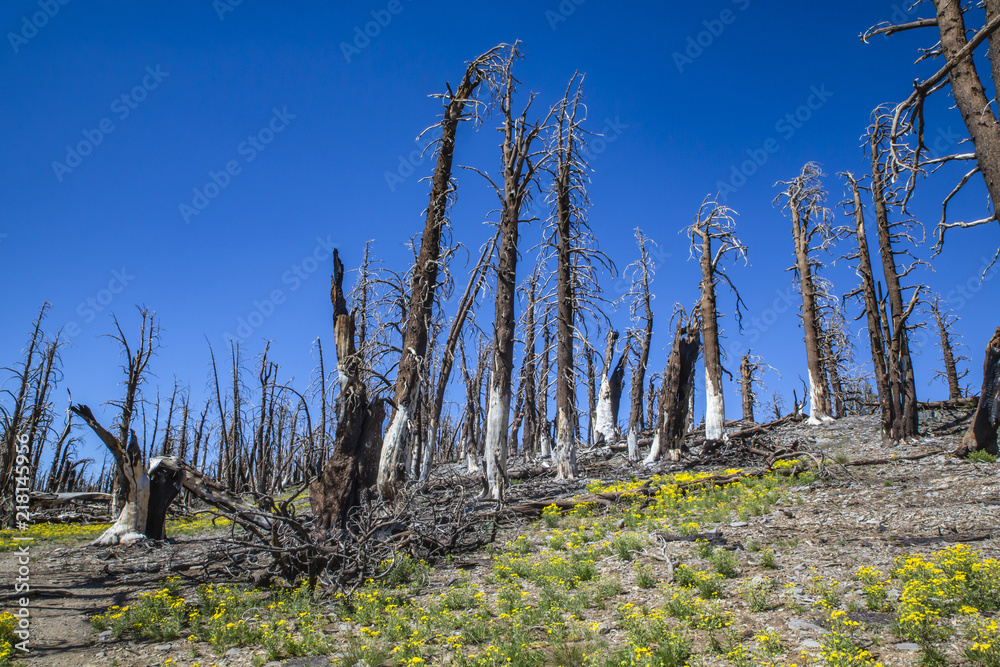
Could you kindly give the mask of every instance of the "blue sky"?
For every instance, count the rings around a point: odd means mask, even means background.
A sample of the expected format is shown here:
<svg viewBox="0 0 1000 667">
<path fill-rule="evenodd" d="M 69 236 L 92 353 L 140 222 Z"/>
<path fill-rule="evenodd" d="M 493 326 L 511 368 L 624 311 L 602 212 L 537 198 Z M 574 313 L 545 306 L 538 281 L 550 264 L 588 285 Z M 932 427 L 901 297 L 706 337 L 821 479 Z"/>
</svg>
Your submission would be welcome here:
<svg viewBox="0 0 1000 667">
<path fill-rule="evenodd" d="M 751 264 L 729 271 L 748 306 L 747 331 L 741 336 L 732 317 L 723 319 L 728 350 L 750 347 L 783 373 L 767 382 L 789 398 L 806 369 L 796 308 L 775 307 L 790 299 L 792 248 L 788 222 L 772 204 L 776 181 L 793 177 L 809 159 L 824 165 L 832 208 L 845 197 L 840 171 L 866 172 L 859 142 L 874 106 L 906 98 L 914 78 L 931 70 L 912 61 L 931 35 L 904 34 L 863 45 L 857 35 L 872 24 L 899 14 L 904 3 L 853 1 L 833 4 L 720 0 L 698 3 L 607 3 L 594 0 L 479 2 L 405 0 L 345 3 L 208 0 L 145 3 L 11 0 L 1 10 L 0 81 L 5 94 L 0 116 L 5 131 L 4 210 L 0 222 L 0 273 L 3 320 L 0 353 L 4 366 L 16 362 L 42 301 L 54 304 L 45 329 L 68 336 L 62 386 L 93 407 L 120 395 L 117 348 L 106 338 L 114 312 L 129 332 L 137 329 L 136 303 L 155 309 L 164 330 L 149 395 L 179 379 L 200 403 L 208 375 L 208 340 L 218 349 L 255 311 L 267 315 L 245 340 L 247 354 L 258 354 L 267 338 L 284 379 L 304 388 L 315 362 L 310 349 L 316 338 L 330 339 L 329 262 L 316 262 L 336 246 L 349 267 L 357 266 L 366 240 L 387 265 L 401 270 L 412 256 L 404 242 L 421 229 L 431 160 L 414 160 L 418 134 L 435 121 L 441 105 L 429 96 L 460 80 L 465 62 L 498 43 L 522 39 L 526 56 L 517 69 L 522 93 L 537 91 L 539 112 L 557 99 L 575 71 L 585 72 L 589 130 L 607 135 L 594 146 L 590 220 L 603 250 L 623 269 L 636 255 L 631 230 L 640 226 L 664 253 L 654 281 L 656 317 L 651 369 L 662 368 L 672 304 L 694 302 L 699 276 L 680 230 L 690 223 L 702 199 L 725 182 L 740 185 L 725 199 L 739 214 L 739 233 L 748 246 Z M 952 234 L 944 252 L 914 278 L 951 297 L 973 359 L 969 382 L 978 388 L 982 348 L 995 326 L 996 281 L 978 282 L 982 257 L 992 258 L 1000 239 L 996 226 Z M 485 222 L 495 200 L 478 175 L 462 170 L 452 220 L 455 239 L 475 249 L 492 234 Z M 455 163 L 497 170 L 496 118 L 462 128 Z M 956 174 L 945 171 L 922 182 L 912 210 L 931 230 Z M 930 330 L 917 354 L 918 390 L 926 399 L 946 397 L 943 383 L 928 384 L 938 356 Z M 965 135 L 960 120 L 942 101 L 929 111 L 928 126 L 946 142 Z M 976 182 L 955 211 L 967 219 L 983 217 L 985 190 Z M 827 273 L 840 294 L 853 289 L 857 279 L 842 261 Z M 541 229 L 536 223 L 523 229 L 524 276 Z M 744 183 L 731 174 L 754 155 L 762 163 Z M 729 417 L 738 417 L 739 398 L 728 385 Z M 719 308 L 731 314 L 734 299 L 724 292 Z M 868 357 L 865 337 L 858 337 L 858 360 Z M 492 303 L 478 317 L 490 331 Z M 605 287 L 613 298 L 615 280 L 605 275 Z M 625 327 L 625 309 L 613 319 Z"/>
</svg>

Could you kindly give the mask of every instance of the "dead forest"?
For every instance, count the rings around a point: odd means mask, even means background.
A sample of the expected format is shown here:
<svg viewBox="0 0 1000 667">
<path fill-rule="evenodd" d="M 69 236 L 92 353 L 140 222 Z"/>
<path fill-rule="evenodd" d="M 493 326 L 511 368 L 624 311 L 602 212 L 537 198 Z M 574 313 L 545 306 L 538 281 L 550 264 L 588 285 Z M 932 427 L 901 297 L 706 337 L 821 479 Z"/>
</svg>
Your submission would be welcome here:
<svg viewBox="0 0 1000 667">
<path fill-rule="evenodd" d="M 906 24 L 874 26 L 864 38 L 912 30 L 925 32 L 939 70 L 914 84 L 910 97 L 873 109 L 869 127 L 858 129 L 868 172 L 829 174 L 812 161 L 774 186 L 774 215 L 785 227 L 789 278 L 797 293 L 800 368 L 775 368 L 754 352 L 727 357 L 722 327 L 739 328 L 746 308 L 739 286 L 755 250 L 740 241 L 738 214 L 709 191 L 698 209 L 648 223 L 683 230 L 672 253 L 687 254 L 690 280 L 700 294 L 694 303 L 674 303 L 670 285 L 656 284 L 659 249 L 646 229 L 635 228 L 633 257 L 609 258 L 588 221 L 589 143 L 597 137 L 587 118 L 585 74 L 567 71 L 567 86 L 555 102 L 518 78 L 523 56 L 521 42 L 500 45 L 472 59 L 433 95 L 440 104 L 439 118 L 429 120 L 428 203 L 411 241 L 413 265 L 388 267 L 371 246 L 338 248 L 332 258 L 329 302 L 314 304 L 330 314 L 330 330 L 315 332 L 315 371 L 307 383 L 288 384 L 269 348 L 249 349 L 237 340 L 206 345 L 209 396 L 197 404 L 187 383 L 152 386 L 163 334 L 155 309 L 114 319 L 107 334 L 120 353 L 121 393 L 98 399 L 114 420 L 102 424 L 95 406 L 80 402 L 60 364 L 66 341 L 47 321 L 48 304 L 41 305 L 18 358 L 7 360 L 0 409 L 0 517 L 7 528 L 28 521 L 112 522 L 93 544 L 106 547 L 168 540 L 167 517 L 209 509 L 236 524 L 222 556 L 247 565 L 256 585 L 301 581 L 325 591 L 350 591 L 366 580 L 389 576 L 382 564 L 404 554 L 432 563 L 481 549 L 516 518 L 538 517 L 552 501 L 509 502 L 511 486 L 542 477 L 561 484 L 587 477 L 587 464 L 625 452 L 620 477 L 680 462 L 688 467 L 750 456 L 781 457 L 756 437 L 789 422 L 817 426 L 860 415 L 875 415 L 884 447 L 895 448 L 920 438 L 920 409 L 966 407 L 975 410 L 958 453 L 996 452 L 1000 412 L 1000 325 L 991 341 L 961 340 L 961 321 L 948 303 L 914 278 L 923 235 L 908 205 L 941 165 L 958 162 L 968 171 L 941 204 L 942 218 L 933 222 L 932 252 L 963 243 L 961 228 L 999 224 L 992 206 L 983 220 L 953 221 L 947 208 L 971 179 L 984 182 L 992 202 L 1000 200 L 1000 123 L 985 90 L 1000 85 L 1000 0 L 986 0 L 986 24 L 966 25 L 962 3 L 934 0 L 932 15 Z M 492 237 L 471 249 L 454 242 L 450 212 L 460 180 L 484 180 L 496 194 Z M 923 106 L 950 94 L 968 135 L 955 154 L 931 157 L 924 142 Z M 919 326 L 933 329 L 948 396 L 928 396 L 914 379 L 912 335 Z M 496 131 L 500 141 L 494 165 L 461 165 L 463 140 L 471 133 Z M 791 397 L 767 392 L 767 372 L 805 378 Z M 834 260 L 850 264 L 857 282 L 835 285 L 825 274 Z M 83 437 L 100 440 L 108 455 L 95 457 L 83 451 Z M 972 56 L 982 43 L 994 57 L 991 72 Z M 609 313 L 627 310 L 631 326 L 616 331 Z M 741 395 L 724 396 L 723 377 L 734 373 Z M 982 363 L 983 385 L 969 388 L 964 378 Z M 651 350 L 666 349 L 665 367 L 650 368 Z M 719 294 L 735 298 L 735 313 L 719 312 Z M 628 284 L 624 294 L 608 290 L 608 275 Z"/>
</svg>

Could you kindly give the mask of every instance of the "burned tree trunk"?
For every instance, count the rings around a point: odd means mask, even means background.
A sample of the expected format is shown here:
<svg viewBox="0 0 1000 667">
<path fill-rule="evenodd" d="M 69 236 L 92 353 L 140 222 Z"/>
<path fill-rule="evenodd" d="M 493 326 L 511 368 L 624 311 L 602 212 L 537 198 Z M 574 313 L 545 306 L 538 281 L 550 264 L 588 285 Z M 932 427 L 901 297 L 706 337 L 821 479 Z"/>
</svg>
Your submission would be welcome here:
<svg viewBox="0 0 1000 667">
<path fill-rule="evenodd" d="M 994 455 L 998 454 L 998 429 L 1000 429 L 1000 327 L 998 327 L 986 348 L 983 374 L 984 378 L 978 406 L 971 424 L 963 439 L 962 446 L 956 451 L 956 455 L 963 456 L 975 451 L 986 451 Z"/>
<path fill-rule="evenodd" d="M 892 438 L 894 442 L 907 441 L 917 436 L 918 428 L 918 415 L 914 373 L 908 344 L 908 319 L 919 298 L 921 287 L 916 287 L 908 307 L 904 305 L 897 256 L 900 252 L 893 247 L 902 240 L 909 237 L 905 230 L 901 234 L 894 229 L 903 222 L 890 223 L 888 217 L 888 197 L 881 158 L 881 142 L 885 132 L 881 120 L 877 120 L 870 132 L 869 142 L 872 168 L 872 191 L 880 253 L 886 285 L 886 293 L 890 316 L 891 335 L 887 337 L 889 350 L 888 359 L 895 381 L 893 392 L 895 402 Z"/>
<path fill-rule="evenodd" d="M 351 509 L 360 502 L 361 493 L 376 480 L 371 479 L 384 417 L 384 408 L 381 402 L 370 405 L 365 385 L 361 380 L 361 367 L 364 361 L 355 347 L 355 315 L 348 311 L 343 289 L 344 268 L 337 250 L 333 252 L 334 274 L 331 278 L 331 300 L 333 307 L 333 323 L 337 356 L 338 374 L 343 380 L 341 396 L 341 416 L 338 420 L 332 454 L 319 478 L 310 485 L 309 499 L 316 521 L 316 530 L 325 532 L 344 527 Z"/>
<path fill-rule="evenodd" d="M 836 233 L 830 223 L 831 212 L 823 206 L 826 196 L 821 181 L 823 174 L 816 163 L 807 163 L 799 176 L 791 181 L 780 183 L 787 188 L 776 200 L 786 198 L 785 208 L 791 217 L 796 262 L 793 269 L 800 286 L 802 299 L 801 313 L 809 378 L 810 424 L 818 424 L 833 419 L 825 409 L 826 400 L 825 379 L 821 368 L 820 335 L 816 288 L 814 280 L 814 269 L 819 263 L 811 256 L 815 251 L 827 248 L 836 238 Z M 817 234 L 821 240 L 818 245 L 813 241 Z"/>
<path fill-rule="evenodd" d="M 614 348 L 620 333 L 612 329 L 608 334 L 606 349 L 603 360 L 604 366 L 601 374 L 600 389 L 598 393 L 595 420 L 595 442 L 612 444 L 618 440 L 617 412 L 614 408 L 615 396 L 617 388 L 617 397 L 620 401 L 621 379 L 614 383 L 614 377 L 618 371 L 618 367 L 622 367 L 626 356 L 624 353 L 617 367 L 612 372 L 612 364 L 614 357 Z"/>
<path fill-rule="evenodd" d="M 867 319 L 870 348 L 880 409 L 880 421 L 883 442 L 891 441 L 892 434 L 892 425 L 895 421 L 892 394 L 886 357 L 885 340 L 882 333 L 881 314 L 882 310 L 876 288 L 867 237 L 859 182 L 848 172 L 845 176 L 849 183 L 852 191 L 852 199 L 849 205 L 849 213 L 854 213 L 855 225 L 857 272 L 862 284 L 854 294 L 860 294 L 863 300 L 864 313 Z"/>
<path fill-rule="evenodd" d="M 961 398 L 961 389 L 959 383 L 968 373 L 967 369 L 960 373 L 957 368 L 957 362 L 968 358 L 964 356 L 955 354 L 956 343 L 952 329 L 958 318 L 941 308 L 941 298 L 936 296 L 931 305 L 931 309 L 937 325 L 939 334 L 939 346 L 942 351 L 944 369 L 935 373 L 935 377 L 943 377 L 947 382 L 949 389 L 949 400 L 953 401 Z"/>
<path fill-rule="evenodd" d="M 549 324 L 549 309 L 546 308 L 542 326 L 543 340 L 539 370 L 539 378 L 537 388 L 537 407 L 538 423 L 537 438 L 540 457 L 549 458 L 552 454 L 552 442 L 548 414 L 549 381 L 550 369 L 551 330 Z"/>
<path fill-rule="evenodd" d="M 634 320 L 637 316 L 642 318 L 644 325 L 640 335 L 639 351 L 632 375 L 630 402 L 630 412 L 627 436 L 627 454 L 629 460 L 635 462 L 640 460 L 638 445 L 638 433 L 643 425 L 643 395 L 653 327 L 653 314 L 651 306 L 652 296 L 650 290 L 652 268 L 648 250 L 646 245 L 647 241 L 641 231 L 636 230 L 636 237 L 640 252 L 632 293 L 636 293 L 636 300 L 632 306 Z"/>
<path fill-rule="evenodd" d="M 749 355 L 743 355 L 741 361 L 740 370 L 742 401 L 742 420 L 747 423 L 755 423 L 754 412 L 754 408 L 755 398 L 753 390 L 753 371 L 749 359 Z"/>
<path fill-rule="evenodd" d="M 555 451 L 557 479 L 575 479 L 577 475 L 577 442 L 574 436 L 578 422 L 575 393 L 576 385 L 573 351 L 579 295 L 578 275 L 580 263 L 587 261 L 585 245 L 587 196 L 585 184 L 589 181 L 581 136 L 581 115 L 584 111 L 582 100 L 582 78 L 577 72 L 572 78 L 562 99 L 553 111 L 556 125 L 551 143 L 551 169 L 553 180 L 550 199 L 553 206 L 552 223 L 557 264 L 556 407 L 556 440 Z"/>
<path fill-rule="evenodd" d="M 677 322 L 674 340 L 661 386 L 658 415 L 655 427 L 654 443 L 644 463 L 648 465 L 659 461 L 666 452 L 670 460 L 676 461 L 680 459 L 682 442 L 685 435 L 689 406 L 689 397 L 694 385 L 695 368 L 700 349 L 700 325 L 695 321 L 684 325 L 683 316 Z"/>
<path fill-rule="evenodd" d="M 505 47 L 501 46 L 490 50 L 469 64 L 461 82 L 455 91 L 443 96 L 445 102 L 444 117 L 440 122 L 441 134 L 437 151 L 437 161 L 431 181 L 430 199 L 418 257 L 414 267 L 407 318 L 402 345 L 402 352 L 394 389 L 394 409 L 381 447 L 377 484 L 379 494 L 386 498 L 393 498 L 401 481 L 399 467 L 405 436 L 415 412 L 421 372 L 428 345 L 428 329 L 432 316 L 441 257 L 441 241 L 447 221 L 448 205 L 453 192 L 451 177 L 457 127 L 466 116 L 465 109 L 470 102 L 477 103 L 473 97 L 479 85 L 491 75 L 491 71 L 503 63 L 498 60 Z"/>
<path fill-rule="evenodd" d="M 700 286 L 700 306 L 701 336 L 704 347 L 706 390 L 705 439 L 710 440 L 722 440 L 725 434 L 725 410 L 722 382 L 723 371 L 719 339 L 718 316 L 716 298 L 716 284 L 720 278 L 726 281 L 735 293 L 732 282 L 720 266 L 720 262 L 726 255 L 731 254 L 746 261 L 746 248 L 735 234 L 735 211 L 706 197 L 698 211 L 693 224 L 688 228 L 691 238 L 691 254 L 698 257 L 702 275 Z M 737 319 L 741 319 L 741 299 L 737 291 Z M 713 250 L 713 241 L 719 246 Z"/>
<path fill-rule="evenodd" d="M 524 434 L 522 438 L 522 450 L 526 456 L 536 451 L 538 424 L 538 414 L 536 402 L 536 335 L 535 328 L 536 306 L 537 274 L 533 273 L 528 280 L 527 306 L 525 312 L 525 348 L 523 365 L 522 384 L 524 419 Z"/>
<path fill-rule="evenodd" d="M 427 440 L 429 447 L 433 447 L 438 441 L 441 415 L 446 391 L 455 358 L 455 350 L 460 339 L 464 325 L 485 279 L 490 258 L 496 246 L 497 235 L 486 245 L 476 266 L 471 275 L 462 297 L 459 302 L 458 309 L 452 323 L 442 352 L 441 365 L 438 375 L 434 397 L 430 410 L 427 428 Z M 425 465 L 420 478 L 426 482 L 430 471 L 430 465 Z"/>
<path fill-rule="evenodd" d="M 513 94 L 515 86 L 512 70 L 514 61 L 520 57 L 519 45 L 515 43 L 505 66 L 502 97 L 500 104 L 504 119 L 503 127 L 502 162 L 503 184 L 495 188 L 501 203 L 499 228 L 500 238 L 497 269 L 492 372 L 490 378 L 484 449 L 485 469 L 490 498 L 496 501 L 503 501 L 507 479 L 508 433 L 515 332 L 514 309 L 519 228 L 523 206 L 536 179 L 539 157 L 532 154 L 532 146 L 541 129 L 539 122 L 530 123 L 527 119 L 532 96 L 519 116 L 513 114 Z"/>
</svg>

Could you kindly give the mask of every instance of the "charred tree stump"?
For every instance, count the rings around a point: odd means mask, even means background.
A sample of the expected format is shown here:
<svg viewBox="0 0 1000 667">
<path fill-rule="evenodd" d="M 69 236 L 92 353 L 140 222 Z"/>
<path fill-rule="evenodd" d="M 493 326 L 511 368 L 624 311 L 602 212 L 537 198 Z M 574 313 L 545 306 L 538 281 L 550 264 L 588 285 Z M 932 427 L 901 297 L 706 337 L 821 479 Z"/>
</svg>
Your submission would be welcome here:
<svg viewBox="0 0 1000 667">
<path fill-rule="evenodd" d="M 673 344 L 661 388 L 659 406 L 659 417 L 651 450 L 644 463 L 651 464 L 661 459 L 663 452 L 667 452 L 670 459 L 675 461 L 680 459 L 682 441 L 686 433 L 686 425 L 690 403 L 689 397 L 694 385 L 694 374 L 696 362 L 700 351 L 700 328 L 698 322 L 692 322 L 687 326 L 678 321 Z"/>
<path fill-rule="evenodd" d="M 962 445 L 955 453 L 960 457 L 976 451 L 986 451 L 991 454 L 998 455 L 998 428 L 1000 428 L 1000 327 L 998 327 L 985 352 L 983 385 L 978 406 L 971 424 L 963 439 Z"/>
<path fill-rule="evenodd" d="M 334 250 L 334 274 L 331 279 L 331 299 L 334 309 L 334 328 L 339 372 L 344 381 L 341 397 L 343 412 L 337 424 L 333 453 L 319 478 L 310 485 L 310 504 L 316 519 L 316 529 L 325 532 L 344 526 L 351 508 L 360 503 L 360 493 L 372 484 L 377 465 L 374 461 L 379 450 L 384 410 L 383 403 L 369 404 L 367 391 L 360 374 L 362 361 L 355 346 L 355 318 L 353 313 L 348 312 L 343 289 L 344 268 L 337 250 Z"/>
<path fill-rule="evenodd" d="M 167 510 L 179 493 L 183 485 L 184 473 L 178 467 L 161 465 L 162 460 L 175 457 L 159 457 L 152 460 L 149 469 L 149 498 L 147 512 L 145 533 L 148 538 L 160 540 L 166 539 L 165 524 Z"/>
</svg>

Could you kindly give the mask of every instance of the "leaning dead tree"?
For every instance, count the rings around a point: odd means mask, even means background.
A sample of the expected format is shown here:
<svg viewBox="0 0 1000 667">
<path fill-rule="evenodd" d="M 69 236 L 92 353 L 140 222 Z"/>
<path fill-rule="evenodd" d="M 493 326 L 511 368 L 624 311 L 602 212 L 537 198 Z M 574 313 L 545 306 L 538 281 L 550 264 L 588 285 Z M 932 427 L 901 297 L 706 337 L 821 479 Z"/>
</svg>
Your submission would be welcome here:
<svg viewBox="0 0 1000 667">
<path fill-rule="evenodd" d="M 649 454 L 643 463 L 649 465 L 661 460 L 665 455 L 672 461 L 679 461 L 682 451 L 682 442 L 687 430 L 686 426 L 690 402 L 689 398 L 694 388 L 695 367 L 700 350 L 700 324 L 694 316 L 686 320 L 682 310 L 678 318 L 674 339 L 663 378 L 654 426 L 654 437 Z"/>
<path fill-rule="evenodd" d="M 722 440 L 725 434 L 725 410 L 722 383 L 723 370 L 719 337 L 716 285 L 721 280 L 727 283 L 736 296 L 737 321 L 741 324 L 742 300 L 732 281 L 719 264 L 728 256 L 747 263 L 747 248 L 735 235 L 735 211 L 707 196 L 703 201 L 693 222 L 685 231 L 691 238 L 690 255 L 699 260 L 701 272 L 699 311 L 705 370 L 706 390 L 705 439 L 710 440 Z"/>
<path fill-rule="evenodd" d="M 454 364 L 456 348 L 461 337 L 464 326 L 468 318 L 488 272 L 488 266 L 498 240 L 496 234 L 483 248 L 481 255 L 471 274 L 465 290 L 459 301 L 457 311 L 451 322 L 448 335 L 441 353 L 441 361 L 426 428 L 428 448 L 421 474 L 422 481 L 427 481 L 430 471 L 430 454 L 432 447 L 439 442 L 440 422 L 447 387 Z"/>
<path fill-rule="evenodd" d="M 650 288 L 654 270 L 654 265 L 650 255 L 648 244 L 654 243 L 645 237 L 641 230 L 636 229 L 635 234 L 640 253 L 640 258 L 626 269 L 626 274 L 631 270 L 633 276 L 631 289 L 625 297 L 631 297 L 630 310 L 632 321 L 636 324 L 641 321 L 643 325 L 641 329 L 633 329 L 630 333 L 639 340 L 636 360 L 632 370 L 632 378 L 630 396 L 630 411 L 627 435 L 627 454 L 630 461 L 639 461 L 638 434 L 643 422 L 643 393 L 653 328 L 652 294 Z M 651 387 L 650 394 L 650 408 L 652 408 L 653 392 Z"/>
<path fill-rule="evenodd" d="M 791 217 L 796 262 L 792 269 L 800 287 L 802 302 L 801 316 L 804 333 L 806 355 L 809 378 L 810 409 L 809 424 L 817 424 L 834 419 L 826 409 L 826 382 L 821 366 L 819 316 L 814 275 L 818 267 L 822 265 L 815 256 L 818 252 L 829 249 L 839 236 L 832 223 L 832 213 L 824 205 L 827 196 L 821 180 L 824 175 L 817 164 L 810 162 L 804 166 L 799 176 L 787 182 L 778 182 L 786 188 L 775 200 L 775 204 L 784 199 L 783 210 Z"/>
<path fill-rule="evenodd" d="M 983 375 L 983 383 L 978 405 L 971 424 L 963 439 L 962 445 L 955 453 L 961 457 L 975 451 L 986 451 L 994 455 L 998 454 L 998 429 L 1000 429 L 1000 326 L 986 347 Z"/>
<path fill-rule="evenodd" d="M 857 250 L 846 258 L 850 261 L 856 259 L 856 271 L 861 282 L 860 286 L 845 297 L 859 296 L 863 304 L 863 314 L 866 318 L 872 362 L 880 411 L 880 423 L 883 442 L 889 442 L 892 438 L 893 424 L 895 420 L 895 408 L 889 378 L 889 371 L 886 346 L 882 326 L 882 308 L 877 291 L 868 242 L 861 194 L 863 187 L 858 180 L 850 173 L 843 174 L 851 189 L 851 199 L 845 203 L 845 211 L 854 217 L 855 224 L 854 233 L 857 245 Z"/>
<path fill-rule="evenodd" d="M 940 377 L 947 382 L 949 389 L 949 395 L 948 400 L 954 401 L 960 399 L 962 395 L 960 381 L 968 375 L 969 370 L 965 369 L 960 372 L 957 367 L 958 362 L 970 360 L 967 356 L 956 354 L 956 349 L 960 344 L 956 342 L 954 326 L 959 319 L 950 311 L 943 307 L 939 296 L 935 296 L 931 304 L 931 311 L 934 315 L 939 335 L 938 345 L 941 349 L 943 360 L 943 369 L 935 371 L 935 377 Z"/>
<path fill-rule="evenodd" d="M 484 461 L 489 494 L 493 500 L 503 501 L 507 481 L 508 431 L 511 404 L 515 325 L 516 271 L 517 266 L 519 225 L 523 222 L 523 208 L 530 203 L 531 190 L 535 187 L 539 168 L 544 164 L 545 152 L 534 150 L 533 145 L 543 129 L 545 121 L 529 121 L 528 116 L 534 95 L 530 95 L 521 114 L 515 114 L 513 107 L 513 97 L 517 82 L 513 75 L 513 64 L 521 56 L 519 44 L 514 44 L 505 65 L 499 106 L 503 115 L 501 152 L 502 156 L 502 183 L 497 183 L 487 174 L 480 172 L 491 184 L 500 202 L 499 243 L 495 305 L 492 372 L 489 383 L 484 450 Z"/>
<path fill-rule="evenodd" d="M 441 258 L 442 237 L 447 223 L 449 205 L 455 190 L 452 180 L 452 166 L 458 125 L 465 120 L 476 119 L 484 103 L 475 97 L 479 88 L 484 84 L 494 96 L 507 60 L 508 46 L 499 45 L 469 63 L 461 82 L 455 90 L 439 96 L 444 102 L 443 119 L 433 127 L 440 127 L 441 135 L 437 142 L 437 159 L 431 182 L 431 193 L 418 255 L 412 275 L 407 317 L 402 344 L 402 351 L 394 387 L 394 405 L 390 422 L 381 446 L 377 483 L 378 492 L 385 498 L 393 497 L 401 483 L 400 462 L 411 418 L 415 417 L 421 385 L 420 378 L 427 350 L 429 324 L 432 317 Z M 465 111 L 470 104 L 472 113 Z"/>
<path fill-rule="evenodd" d="M 1000 12 L 1000 0 L 987 0 L 983 3 L 964 3 L 959 0 L 932 0 L 935 15 L 896 25 L 884 23 L 875 26 L 861 36 L 865 40 L 877 34 L 889 35 L 901 31 L 926 29 L 934 34 L 930 46 L 917 61 L 940 56 L 944 62 L 931 76 L 914 82 L 914 91 L 893 109 L 888 130 L 889 170 L 893 179 L 902 174 L 906 176 L 907 199 L 914 189 L 917 176 L 948 163 L 965 164 L 965 173 L 943 201 L 941 219 L 936 228 L 936 251 L 941 252 L 946 230 L 954 228 L 968 228 L 989 224 L 997 220 L 996 202 L 1000 200 L 1000 125 L 989 92 L 1000 88 Z M 972 152 L 962 149 L 961 145 L 935 146 L 933 153 L 927 145 L 925 104 L 934 94 L 943 90 L 948 92 L 962 118 L 973 146 Z M 973 221 L 948 221 L 948 206 L 976 174 L 981 175 L 989 196 L 986 217 Z M 981 77 L 976 60 L 976 51 L 985 44 L 991 65 L 990 78 Z M 985 22 L 972 29 L 965 23 L 970 11 L 977 17 L 980 6 L 985 8 Z"/>
</svg>

